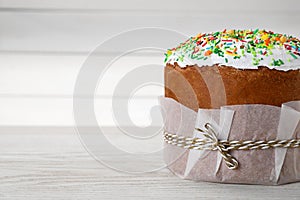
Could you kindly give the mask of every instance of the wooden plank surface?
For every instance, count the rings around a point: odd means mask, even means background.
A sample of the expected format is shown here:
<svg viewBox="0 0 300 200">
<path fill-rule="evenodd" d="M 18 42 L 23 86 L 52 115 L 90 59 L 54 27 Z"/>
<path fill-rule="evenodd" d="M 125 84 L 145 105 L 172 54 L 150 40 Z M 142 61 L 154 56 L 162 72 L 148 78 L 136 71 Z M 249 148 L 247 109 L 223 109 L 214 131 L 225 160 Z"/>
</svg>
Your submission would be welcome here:
<svg viewBox="0 0 300 200">
<path fill-rule="evenodd" d="M 144 174 L 129 174 L 115 171 L 104 166 L 93 159 L 84 149 L 78 137 L 72 128 L 64 127 L 37 127 L 33 128 L 27 127 L 0 127 L 0 200 L 37 199 L 85 199 L 172 199 L 273 199 L 299 199 L 300 196 L 299 183 L 280 186 L 237 185 L 231 184 L 198 183 L 177 178 L 166 169 Z M 110 134 L 114 135 L 116 128 L 106 128 L 105 130 Z M 128 161 L 128 165 L 137 165 Z"/>
<path fill-rule="evenodd" d="M 157 0 L 148 1 L 132 0 L 123 1 L 117 0 L 106 1 L 92 0 L 42 0 L 44 1 L 36 0 L 0 0 L 0 8 L 4 8 L 8 9 L 11 8 L 22 10 L 27 9 L 41 9 L 50 10 L 61 9 L 70 11 L 71 10 L 79 10 L 83 11 L 85 10 L 89 11 L 94 10 L 109 10 L 113 9 L 118 10 L 175 10 L 202 11 L 221 11 L 225 10 L 230 11 L 237 9 L 243 11 L 250 11 L 254 10 L 259 11 L 273 11 L 290 10 L 299 11 L 299 7 L 295 6 L 300 2 L 297 0 L 287 0 L 283 2 L 279 0 L 263 0 L 265 1 L 258 0 L 246 1 L 242 2 L 242 4 L 240 0 L 233 0 L 221 1 L 217 3 L 213 1 L 197 0 L 180 1 L 178 0 L 167 0 L 163 1 Z"/>
<path fill-rule="evenodd" d="M 16 54 L 4 53 L 0 53 L 1 66 L 0 71 L 0 125 L 23 126 L 73 126 L 73 97 L 75 82 L 82 65 L 88 55 L 45 54 L 17 53 Z M 114 125 L 114 120 L 112 116 L 112 97 L 126 101 L 130 99 L 136 101 L 132 103 L 129 102 L 130 112 L 137 124 L 144 125 L 149 120 L 148 113 L 149 107 L 157 103 L 158 96 L 163 95 L 163 86 L 152 86 L 141 87 L 132 94 L 123 91 L 115 92 L 115 89 L 120 80 L 133 70 L 141 66 L 153 64 L 157 65 L 161 65 L 161 70 L 160 75 L 162 84 L 163 74 L 163 53 L 157 55 L 127 55 L 112 63 L 109 68 L 102 77 L 95 93 L 95 97 L 96 113 L 102 123 L 110 126 Z M 86 92 L 82 90 L 82 93 L 78 94 L 81 98 L 87 98 Z M 153 76 L 159 76 L 154 71 Z M 106 59 L 105 55 L 100 57 Z M 149 77 L 149 74 L 143 74 Z"/>
<path fill-rule="evenodd" d="M 24 1 L 20 0 L 0 0 L 0 51 L 17 52 L 24 51 L 37 52 L 86 53 L 92 50 L 98 45 L 112 36 L 121 32 L 137 28 L 146 27 L 155 27 L 171 29 L 191 36 L 201 32 L 215 31 L 226 28 L 228 29 L 235 28 L 263 28 L 299 36 L 300 1 L 296 0 L 287 0 L 283 2 L 279 0 L 257 0 L 247 1 L 233 0 L 221 1 L 217 3 L 213 1 L 195 0 L 183 1 L 171 0 L 161 1 L 157 0 L 149 1 L 130 0 L 126 1 L 116 0 L 108 1 L 86 0 L 68 0 L 64 1 L 56 0 L 28 0 Z"/>
<path fill-rule="evenodd" d="M 299 37 L 299 28 L 298 24 L 300 17 L 299 12 L 290 11 L 277 13 L 275 12 L 268 13 L 244 12 L 240 11 L 232 12 L 223 11 L 217 12 L 215 11 L 206 13 L 192 12 L 183 12 L 179 15 L 175 12 L 154 12 L 146 13 L 142 11 L 121 11 L 116 12 L 112 11 L 96 13 L 50 13 L 44 12 L 38 13 L 8 12 L 2 11 L 0 14 L 0 25 L 1 29 L 0 36 L 0 51 L 9 51 L 54 52 L 69 52 L 73 53 L 84 52 L 90 52 L 100 44 L 109 38 L 122 32 L 138 28 L 147 27 L 155 27 L 175 30 L 190 36 L 196 35 L 200 32 L 207 32 L 219 30 L 235 28 L 242 29 L 251 29 L 261 28 L 294 35 Z M 108 52 L 116 50 L 115 47 L 111 49 L 107 49 Z M 154 37 L 155 40 L 160 40 L 160 37 Z M 182 41 L 174 41 L 178 43 Z"/>
<path fill-rule="evenodd" d="M 73 98 L 65 98 L 46 96 L 20 97 L 0 97 L 0 126 L 67 126 L 74 126 L 73 103 Z M 159 104 L 158 97 L 154 97 L 150 98 L 146 97 L 145 98 L 134 97 L 130 99 L 126 98 L 119 98 L 115 99 L 118 103 L 122 103 L 122 105 L 126 106 L 128 114 L 133 123 L 140 126 L 145 126 L 151 123 L 151 109 Z M 118 111 L 112 105 L 112 98 L 99 98 L 94 100 L 96 118 L 101 125 L 108 126 L 113 126 L 116 124 L 116 120 L 114 116 Z M 118 124 L 125 125 L 132 125 L 125 121 L 118 121 Z M 153 125 L 160 125 L 163 120 L 155 120 Z M 87 121 L 85 125 L 87 126 L 92 125 Z M 161 117 L 160 115 L 155 118 Z"/>
<path fill-rule="evenodd" d="M 75 82 L 78 75 L 88 56 L 89 55 L 67 55 L 62 53 L 58 54 L 52 54 L 0 53 L 1 66 L 0 69 L 0 97 L 7 96 L 31 97 L 36 96 L 68 97 L 72 98 L 74 91 Z M 96 92 L 97 97 L 108 96 L 112 96 L 117 83 L 128 73 L 137 68 L 146 65 L 157 65 L 161 66 L 161 72 L 160 76 L 163 77 L 164 61 L 164 52 L 157 52 L 153 55 L 145 52 L 131 55 L 125 55 L 110 64 L 109 68 L 101 78 L 101 84 Z M 157 96 L 163 94 L 161 88 L 154 91 L 150 90 L 145 91 L 141 91 L 140 96 Z M 107 59 L 107 56 L 103 55 L 98 57 L 102 59 Z M 99 69 L 103 69 L 108 66 L 99 66 Z M 117 95 L 125 96 L 129 94 L 125 93 Z M 85 95 L 83 93 L 79 95 Z"/>
</svg>

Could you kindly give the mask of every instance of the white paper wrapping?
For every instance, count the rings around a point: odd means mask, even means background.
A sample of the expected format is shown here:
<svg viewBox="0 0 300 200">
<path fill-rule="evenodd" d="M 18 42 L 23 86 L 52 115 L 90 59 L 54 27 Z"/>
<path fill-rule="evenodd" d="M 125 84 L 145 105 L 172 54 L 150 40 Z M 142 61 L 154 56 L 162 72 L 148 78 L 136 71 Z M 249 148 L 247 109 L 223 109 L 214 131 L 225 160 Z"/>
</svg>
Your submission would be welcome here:
<svg viewBox="0 0 300 200">
<path fill-rule="evenodd" d="M 210 123 L 217 132 L 217 138 L 220 140 L 226 139 L 231 140 L 266 140 L 300 138 L 300 101 L 288 102 L 280 107 L 265 105 L 259 105 L 255 104 L 243 105 L 225 106 L 220 109 L 199 109 L 197 113 L 172 99 L 162 97 L 160 100 L 164 115 L 165 127 L 165 131 L 171 133 L 188 137 L 204 137 L 194 128 L 203 128 L 204 124 Z M 198 181 L 256 184 L 273 185 L 286 183 L 300 181 L 300 148 L 278 148 L 263 150 L 234 150 L 229 153 L 239 161 L 239 167 L 235 170 L 228 169 L 217 151 L 199 150 L 188 150 L 170 144 L 166 144 L 164 154 L 165 160 L 170 170 L 177 175 L 182 178 Z"/>
</svg>

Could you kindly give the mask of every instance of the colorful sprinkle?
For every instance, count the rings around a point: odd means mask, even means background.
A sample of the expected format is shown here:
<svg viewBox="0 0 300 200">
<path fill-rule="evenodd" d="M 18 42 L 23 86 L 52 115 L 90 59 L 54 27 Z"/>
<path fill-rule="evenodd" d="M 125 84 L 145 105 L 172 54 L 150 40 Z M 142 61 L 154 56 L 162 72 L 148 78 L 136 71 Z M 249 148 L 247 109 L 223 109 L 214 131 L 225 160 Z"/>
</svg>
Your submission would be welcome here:
<svg viewBox="0 0 300 200">
<path fill-rule="evenodd" d="M 207 50 L 209 51 L 206 51 L 204 55 L 206 56 L 210 56 L 213 52 L 211 50 Z"/>
<path fill-rule="evenodd" d="M 246 56 L 252 59 L 252 64 L 256 66 L 260 65 L 262 60 L 266 57 L 272 56 L 273 54 L 272 50 L 279 48 L 287 50 L 287 61 L 291 62 L 300 56 L 300 40 L 288 35 L 280 34 L 269 31 L 256 29 L 256 30 L 225 30 L 224 31 L 205 34 L 200 33 L 195 37 L 189 38 L 185 43 L 181 43 L 178 47 L 168 50 L 165 55 L 165 62 L 169 62 L 172 57 L 176 57 L 176 60 L 182 61 L 186 58 L 201 60 L 206 60 L 214 54 L 220 57 L 227 63 L 229 62 L 228 58 L 239 59 Z M 274 66 L 281 66 L 285 64 L 282 59 L 273 59 L 271 65 Z"/>
</svg>

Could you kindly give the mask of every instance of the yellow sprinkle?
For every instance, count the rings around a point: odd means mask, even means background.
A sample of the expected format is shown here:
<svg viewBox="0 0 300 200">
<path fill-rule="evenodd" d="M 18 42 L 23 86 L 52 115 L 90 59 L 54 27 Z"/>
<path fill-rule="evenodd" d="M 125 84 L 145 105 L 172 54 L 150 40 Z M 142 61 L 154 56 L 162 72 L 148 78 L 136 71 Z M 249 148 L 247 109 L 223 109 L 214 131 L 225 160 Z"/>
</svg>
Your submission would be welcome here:
<svg viewBox="0 0 300 200">
<path fill-rule="evenodd" d="M 261 38 L 261 39 L 266 40 L 270 37 L 266 34 L 264 34 Z"/>
<path fill-rule="evenodd" d="M 231 35 L 235 34 L 234 33 L 234 30 L 228 30 L 227 33 Z"/>
<path fill-rule="evenodd" d="M 197 34 L 196 38 L 199 38 L 203 35 L 200 33 L 198 34 Z"/>
<path fill-rule="evenodd" d="M 287 40 L 288 39 L 284 36 L 281 36 L 280 39 L 281 43 L 285 43 Z"/>
<path fill-rule="evenodd" d="M 171 50 L 167 50 L 167 55 L 171 55 L 172 53 L 172 51 Z"/>
<path fill-rule="evenodd" d="M 238 56 L 238 54 L 233 53 L 226 51 L 225 50 L 225 54 L 232 56 Z"/>
</svg>

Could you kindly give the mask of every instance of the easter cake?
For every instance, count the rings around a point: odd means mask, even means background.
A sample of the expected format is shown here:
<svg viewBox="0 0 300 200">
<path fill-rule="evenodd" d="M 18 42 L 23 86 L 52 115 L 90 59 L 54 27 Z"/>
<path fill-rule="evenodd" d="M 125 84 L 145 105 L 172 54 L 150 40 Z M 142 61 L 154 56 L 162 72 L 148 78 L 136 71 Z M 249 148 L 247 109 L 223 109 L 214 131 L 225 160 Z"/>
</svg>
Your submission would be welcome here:
<svg viewBox="0 0 300 200">
<path fill-rule="evenodd" d="M 202 33 L 190 38 L 176 47 L 168 50 L 165 55 L 165 97 L 161 97 L 161 103 L 164 113 L 164 138 L 165 142 L 164 157 L 166 164 L 172 172 L 180 177 L 197 181 L 274 185 L 300 181 L 300 40 L 292 36 L 256 29 L 258 30 L 227 30 L 210 33 Z"/>
<path fill-rule="evenodd" d="M 279 106 L 285 102 L 295 100 L 300 100 L 300 41 L 294 37 L 263 30 L 223 30 L 225 31 L 205 34 L 199 34 L 176 47 L 167 51 L 165 61 L 166 65 L 165 70 L 165 96 L 178 100 L 179 97 L 181 103 L 195 110 L 199 108 L 218 108 L 224 105 L 247 104 L 262 104 Z M 197 98 L 198 108 L 195 104 L 191 104 L 189 96 L 187 93 L 187 85 L 191 86 Z M 181 76 L 187 80 L 184 84 L 180 79 Z"/>
</svg>

